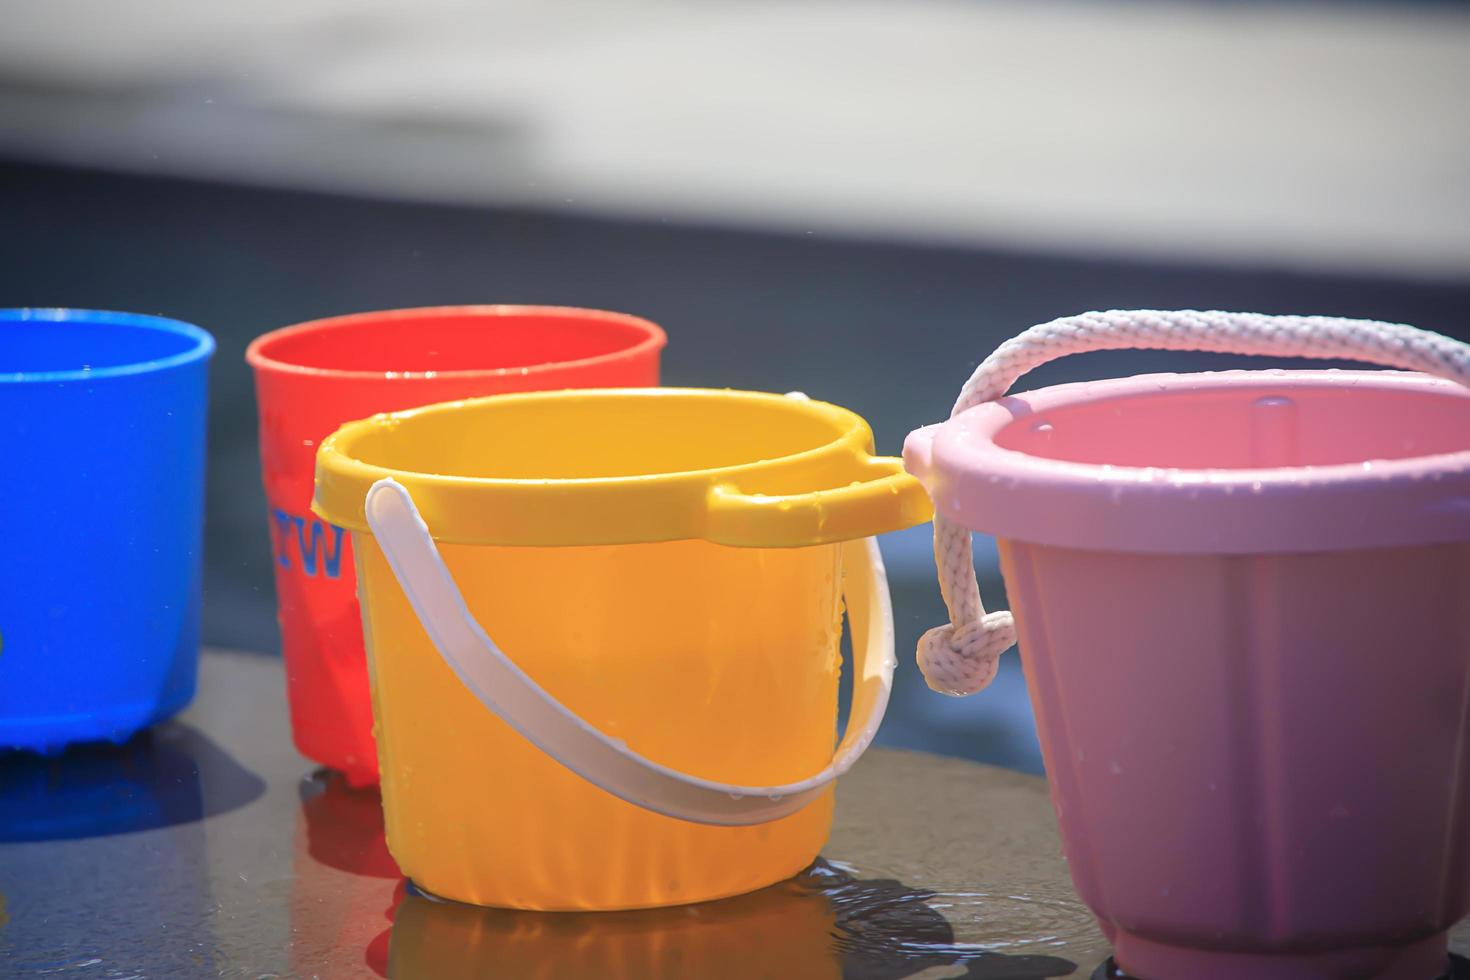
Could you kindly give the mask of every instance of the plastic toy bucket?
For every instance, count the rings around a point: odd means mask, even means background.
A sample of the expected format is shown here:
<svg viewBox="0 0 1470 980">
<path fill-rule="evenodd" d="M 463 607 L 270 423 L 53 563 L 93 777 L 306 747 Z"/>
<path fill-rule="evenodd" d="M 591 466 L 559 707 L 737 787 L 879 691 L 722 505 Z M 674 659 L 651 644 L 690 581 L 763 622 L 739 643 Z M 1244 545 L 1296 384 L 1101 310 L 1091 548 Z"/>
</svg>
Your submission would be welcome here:
<svg viewBox="0 0 1470 980">
<path fill-rule="evenodd" d="M 182 710 L 194 694 L 198 648 L 207 363 L 216 345 L 204 330 L 176 321 L 132 314 L 71 310 L 0 310 L 0 457 L 9 464 L 0 510 L 0 538 L 6 561 L 0 575 L 0 748 L 54 750 L 81 740 L 124 740 L 143 727 Z"/>
<path fill-rule="evenodd" d="M 261 451 L 294 741 L 305 756 L 344 772 L 354 786 L 370 785 L 379 779 L 350 541 L 343 530 L 318 521 L 309 511 L 318 443 L 344 422 L 377 413 L 485 394 L 546 389 L 656 385 L 664 333 L 656 324 L 618 313 L 551 307 L 481 306 L 414 309 L 358 314 L 310 322 L 262 335 L 250 345 L 246 356 L 255 373 L 260 423 Z"/>
<path fill-rule="evenodd" d="M 1436 978 L 1447 971 L 1445 930 L 1470 911 L 1470 415 L 1470 390 L 1418 373 L 1368 371 L 1235 371 L 1062 385 L 982 403 L 910 436 L 904 457 L 933 494 L 941 520 L 996 536 L 1070 872 L 1113 943 L 1122 972 L 1151 980 L 1239 978 Z M 1433 339 L 1441 375 L 1470 377 L 1470 349 L 1415 330 L 1388 339 Z M 1257 352 L 1250 343 L 1229 345 L 1228 320 L 1191 346 Z M 1102 346 L 1097 335 L 1046 334 L 1034 341 Z M 1379 360 L 1372 350 L 1346 344 L 1335 355 Z M 956 669 L 925 649 L 933 675 Z M 936 535 L 942 568 L 954 551 Z M 963 592 L 952 577 L 945 588 L 952 602 Z M 1281 353 L 1325 355 L 1313 346 Z"/>
<path fill-rule="evenodd" d="M 500 396 L 385 415 L 345 426 L 321 446 L 315 512 L 353 532 L 372 673 L 388 845 L 406 875 L 432 894 L 472 903 L 536 909 L 614 909 L 694 902 L 747 892 L 794 874 L 812 861 L 829 832 L 831 782 L 867 747 L 886 703 L 894 658 L 887 591 L 872 535 L 924 521 L 930 512 L 923 490 L 896 459 L 874 457 L 868 425 L 847 410 L 802 398 L 730 391 L 649 389 Z M 845 591 L 857 666 L 847 731 L 834 759 L 842 604 Z"/>
</svg>

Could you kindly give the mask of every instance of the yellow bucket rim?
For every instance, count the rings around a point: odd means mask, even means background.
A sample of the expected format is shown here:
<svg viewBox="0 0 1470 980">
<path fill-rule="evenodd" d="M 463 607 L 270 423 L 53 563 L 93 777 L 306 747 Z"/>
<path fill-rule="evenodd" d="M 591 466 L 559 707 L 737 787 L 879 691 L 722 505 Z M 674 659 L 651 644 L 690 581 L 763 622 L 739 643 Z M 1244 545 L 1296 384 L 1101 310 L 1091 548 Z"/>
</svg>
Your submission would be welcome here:
<svg viewBox="0 0 1470 980">
<path fill-rule="evenodd" d="M 741 547 L 797 547 L 845 541 L 909 527 L 930 520 L 933 511 L 923 485 L 904 470 L 901 458 L 874 455 L 872 430 L 858 414 L 829 403 L 789 395 L 721 389 L 679 388 L 619 388 L 504 394 L 436 404 L 347 423 L 321 443 L 318 451 L 313 512 L 324 520 L 357 533 L 369 533 L 363 510 L 368 489 L 379 480 L 392 478 L 408 490 L 435 540 L 447 543 L 510 546 L 575 546 L 624 544 L 693 539 Z M 456 413 L 515 413 L 548 402 L 572 403 L 589 411 L 635 400 L 658 412 L 673 412 L 714 401 L 765 413 L 776 410 L 813 420 L 828 431 L 826 440 L 798 451 L 713 467 L 626 475 L 540 478 L 477 476 L 419 472 L 360 459 L 364 443 L 389 431 L 436 423 Z"/>
</svg>

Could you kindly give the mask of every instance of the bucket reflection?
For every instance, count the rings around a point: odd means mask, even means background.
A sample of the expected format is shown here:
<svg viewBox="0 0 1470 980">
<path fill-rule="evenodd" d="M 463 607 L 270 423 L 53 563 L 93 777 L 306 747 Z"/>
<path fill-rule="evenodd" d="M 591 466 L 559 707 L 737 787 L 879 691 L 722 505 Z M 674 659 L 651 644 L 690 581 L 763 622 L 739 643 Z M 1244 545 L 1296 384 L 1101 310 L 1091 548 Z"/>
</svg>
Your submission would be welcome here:
<svg viewBox="0 0 1470 980">
<path fill-rule="evenodd" d="M 520 980 L 650 980 L 750 978 L 862 978 L 866 980 L 898 980 L 937 966 L 961 966 L 967 971 L 959 976 L 992 980 L 1033 980 L 1070 975 L 1077 967 L 1066 959 L 1043 956 L 1010 956 L 955 944 L 952 926 L 925 901 L 933 894 L 889 880 L 863 880 L 821 859 L 798 877 L 750 894 L 715 902 L 634 912 L 546 913 L 482 908 L 438 900 L 409 885 L 394 915 L 387 972 L 391 978 L 437 977 L 445 980 L 489 976 Z"/>
<path fill-rule="evenodd" d="M 386 846 L 380 797 L 376 787 L 353 788 L 343 773 L 322 769 L 304 777 L 298 787 L 301 803 L 296 824 L 290 904 L 292 931 L 290 962 L 292 976 L 387 976 L 388 927 L 403 890 L 403 880 Z"/>
<path fill-rule="evenodd" d="M 386 846 L 381 798 L 376 787 L 354 788 L 342 773 L 322 768 L 304 779 L 300 785 L 301 807 L 307 850 L 311 858 L 329 867 L 354 874 L 382 878 L 400 878 L 400 872 Z"/>
<path fill-rule="evenodd" d="M 421 892 L 400 876 L 385 845 L 380 798 L 375 789 L 352 789 L 341 774 L 322 769 L 302 780 L 291 910 L 294 974 L 328 976 L 370 974 L 408 980 L 494 977 L 509 980 L 724 980 L 759 978 L 900 980 L 936 967 L 951 967 L 950 975 L 980 980 L 1035 980 L 1072 975 L 1076 964 L 1058 957 L 1007 955 L 956 942 L 953 925 L 929 901 L 944 901 L 936 893 L 889 879 L 864 878 L 847 868 L 820 859 L 800 875 L 756 892 L 720 901 L 642 911 L 550 913 L 484 908 L 443 901 Z"/>
</svg>

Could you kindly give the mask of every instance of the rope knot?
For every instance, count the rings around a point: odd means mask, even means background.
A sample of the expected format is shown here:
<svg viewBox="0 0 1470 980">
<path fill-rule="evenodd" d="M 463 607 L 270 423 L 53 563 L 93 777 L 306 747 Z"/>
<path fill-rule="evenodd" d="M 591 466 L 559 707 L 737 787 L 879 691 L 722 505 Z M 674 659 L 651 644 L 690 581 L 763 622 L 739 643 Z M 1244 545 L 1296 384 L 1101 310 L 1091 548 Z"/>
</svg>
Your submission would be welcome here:
<svg viewBox="0 0 1470 980">
<path fill-rule="evenodd" d="M 987 614 L 978 621 L 958 625 L 948 624 L 931 629 L 924 633 L 918 644 L 917 661 L 929 687 L 937 692 L 957 696 L 973 694 L 988 686 L 996 674 L 1000 655 L 1017 641 L 1012 613 L 1000 611 Z"/>
</svg>

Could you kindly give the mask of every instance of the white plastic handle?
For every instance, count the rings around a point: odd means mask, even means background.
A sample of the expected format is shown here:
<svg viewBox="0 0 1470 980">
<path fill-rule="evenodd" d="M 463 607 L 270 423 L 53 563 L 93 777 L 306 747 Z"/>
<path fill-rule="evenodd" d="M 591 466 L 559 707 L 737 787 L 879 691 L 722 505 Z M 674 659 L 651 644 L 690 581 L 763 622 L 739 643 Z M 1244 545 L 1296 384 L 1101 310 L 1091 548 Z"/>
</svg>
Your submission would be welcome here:
<svg viewBox="0 0 1470 980">
<path fill-rule="evenodd" d="M 895 663 L 892 615 L 885 571 L 875 538 L 867 538 L 844 543 L 845 597 L 853 644 L 855 666 L 852 705 L 846 732 L 829 766 L 812 777 L 785 785 L 747 786 L 722 783 L 690 775 L 651 761 L 590 725 L 548 693 L 500 650 L 473 616 L 405 487 L 390 478 L 372 485 L 365 500 L 366 519 L 399 584 L 436 649 L 472 695 L 531 742 L 568 769 L 620 799 L 665 816 L 703 824 L 738 826 L 770 822 L 802 809 L 856 762 L 873 740 L 888 703 Z"/>
</svg>

